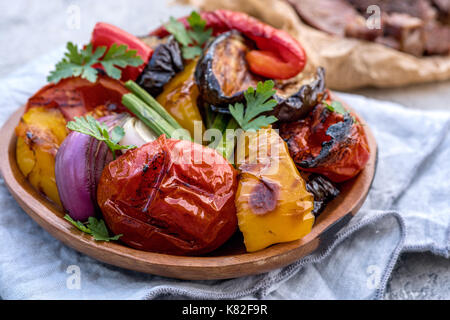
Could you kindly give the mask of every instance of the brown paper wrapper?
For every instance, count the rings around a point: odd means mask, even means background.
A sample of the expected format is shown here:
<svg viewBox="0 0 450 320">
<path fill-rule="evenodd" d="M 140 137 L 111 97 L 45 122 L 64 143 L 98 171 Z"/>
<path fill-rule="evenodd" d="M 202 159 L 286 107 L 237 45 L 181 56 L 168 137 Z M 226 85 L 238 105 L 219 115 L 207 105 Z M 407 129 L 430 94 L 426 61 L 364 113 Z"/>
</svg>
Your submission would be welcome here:
<svg viewBox="0 0 450 320">
<path fill-rule="evenodd" d="M 355 39 L 343 38 L 330 35 L 312 28 L 302 22 L 293 8 L 286 2 L 282 0 L 181 0 L 176 0 L 180 4 L 188 4 L 203 10 L 225 9 L 244 12 L 257 18 L 277 28 L 285 30 L 297 39 L 306 50 L 308 58 L 307 71 L 311 71 L 318 66 L 325 67 L 327 74 L 327 86 L 332 89 L 339 90 L 347 90 L 370 86 L 379 87 L 397 87 L 411 84 L 445 80 L 450 79 L 450 56 L 440 56 L 420 58 L 394 50 L 379 44 Z"/>
</svg>

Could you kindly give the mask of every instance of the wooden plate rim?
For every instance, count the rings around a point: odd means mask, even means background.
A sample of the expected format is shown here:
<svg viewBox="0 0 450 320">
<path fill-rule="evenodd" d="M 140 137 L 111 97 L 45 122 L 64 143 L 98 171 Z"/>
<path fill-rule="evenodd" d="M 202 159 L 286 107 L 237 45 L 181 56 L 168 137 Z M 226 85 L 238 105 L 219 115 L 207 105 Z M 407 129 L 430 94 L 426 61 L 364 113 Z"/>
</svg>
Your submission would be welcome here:
<svg viewBox="0 0 450 320">
<path fill-rule="evenodd" d="M 0 131 L 3 138 L 0 142 L 0 154 L 8 154 L 8 157 L 0 157 L 0 171 L 10 192 L 25 212 L 42 227 L 56 238 L 74 249 L 106 263 L 137 271 L 182 279 L 199 280 L 232 278 L 266 272 L 276 268 L 283 267 L 324 246 L 325 239 L 331 240 L 335 233 L 333 227 L 339 229 L 349 221 L 356 213 L 364 202 L 374 177 L 377 159 L 377 147 L 375 139 L 370 129 L 361 118 L 367 136 L 371 153 L 370 159 L 365 169 L 356 177 L 351 189 L 361 189 L 351 206 L 345 200 L 337 209 L 339 214 L 331 221 L 327 221 L 325 212 L 317 220 L 312 232 L 300 240 L 274 245 L 261 251 L 227 256 L 215 256 L 197 257 L 177 256 L 141 251 L 113 242 L 96 242 L 89 236 L 77 230 L 62 218 L 64 214 L 30 186 L 28 182 L 18 169 L 15 158 L 15 149 L 16 137 L 13 131 L 25 109 L 21 107 L 7 120 Z"/>
</svg>

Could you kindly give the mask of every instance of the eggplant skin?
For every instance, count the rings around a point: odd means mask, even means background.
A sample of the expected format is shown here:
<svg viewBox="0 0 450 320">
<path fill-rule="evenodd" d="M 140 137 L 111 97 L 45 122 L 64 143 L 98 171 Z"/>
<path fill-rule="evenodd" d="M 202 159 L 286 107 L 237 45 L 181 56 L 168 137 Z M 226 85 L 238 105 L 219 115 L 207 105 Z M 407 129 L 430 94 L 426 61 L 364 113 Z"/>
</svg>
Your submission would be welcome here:
<svg viewBox="0 0 450 320">
<path fill-rule="evenodd" d="M 297 92 L 286 98 L 280 95 L 281 91 L 279 88 L 273 98 L 279 103 L 270 114 L 275 116 L 280 122 L 289 122 L 299 120 L 304 118 L 312 111 L 315 106 L 326 98 L 327 94 L 325 82 L 325 69 L 321 67 L 317 67 L 315 78 L 309 83 L 301 85 L 300 89 Z"/>
<path fill-rule="evenodd" d="M 239 32 L 233 30 L 222 34 L 208 44 L 199 60 L 195 72 L 195 79 L 200 91 L 200 95 L 205 103 L 209 104 L 214 111 L 224 113 L 229 113 L 228 105 L 245 101 L 244 92 L 250 87 L 256 87 L 257 83 L 265 79 L 251 72 L 245 55 L 254 48 L 254 44 L 249 40 L 244 38 Z M 273 98 L 279 103 L 270 114 L 275 116 L 282 122 L 288 122 L 303 119 L 319 103 L 326 97 L 325 70 L 320 66 L 314 74 L 301 73 L 298 77 L 286 80 L 274 80 L 276 92 Z"/>
<path fill-rule="evenodd" d="M 308 181 L 306 187 L 309 192 L 313 194 L 314 198 L 314 208 L 312 212 L 316 218 L 323 211 L 328 203 L 338 196 L 340 192 L 339 189 L 334 186 L 332 182 L 323 176 L 317 174 L 313 174 L 309 176 Z"/>
<path fill-rule="evenodd" d="M 164 85 L 170 81 L 177 73 L 182 71 L 184 68 L 183 60 L 181 50 L 178 43 L 172 36 L 156 47 L 151 59 L 137 80 L 137 83 L 153 96 L 159 95 L 163 90 Z"/>
<path fill-rule="evenodd" d="M 251 86 L 256 87 L 258 81 L 263 80 L 259 77 L 251 73 L 247 62 L 245 58 L 246 53 L 251 50 L 251 43 L 244 38 L 239 32 L 233 30 L 220 35 L 212 41 L 210 41 L 199 59 L 195 72 L 195 79 L 200 91 L 203 101 L 212 106 L 213 110 L 224 113 L 229 113 L 228 109 L 228 105 L 243 101 L 244 97 L 243 93 Z"/>
</svg>

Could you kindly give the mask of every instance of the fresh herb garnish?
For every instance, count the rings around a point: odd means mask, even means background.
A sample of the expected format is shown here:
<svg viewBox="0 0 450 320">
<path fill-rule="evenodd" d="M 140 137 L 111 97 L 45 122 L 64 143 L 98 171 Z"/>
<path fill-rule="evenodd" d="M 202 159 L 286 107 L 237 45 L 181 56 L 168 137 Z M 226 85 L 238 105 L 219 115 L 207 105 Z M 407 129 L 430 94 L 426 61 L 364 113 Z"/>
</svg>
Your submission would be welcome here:
<svg viewBox="0 0 450 320">
<path fill-rule="evenodd" d="M 192 41 L 189 35 L 188 34 L 184 24 L 173 17 L 172 18 L 171 16 L 169 21 L 165 26 L 168 32 L 172 34 L 177 41 L 184 47 L 187 47 Z"/>
<path fill-rule="evenodd" d="M 93 137 L 98 140 L 106 143 L 109 148 L 112 152 L 114 157 L 117 150 L 128 149 L 126 150 L 136 148 L 134 145 L 124 146 L 118 144 L 125 134 L 124 129 L 119 126 L 114 127 L 110 134 L 109 129 L 107 125 L 98 121 L 92 116 L 87 116 L 85 117 L 74 117 L 75 121 L 70 121 L 67 125 L 68 129 L 82 133 Z"/>
<path fill-rule="evenodd" d="M 109 77 L 120 80 L 122 71 L 118 67 L 123 68 L 130 66 L 136 67 L 143 64 L 143 60 L 138 56 L 136 50 L 127 50 L 127 46 L 114 44 L 107 50 L 107 46 L 99 46 L 94 50 L 92 44 L 88 44 L 84 49 L 79 50 L 78 46 L 69 41 L 66 47 L 68 52 L 65 53 L 65 58 L 56 64 L 55 68 L 46 79 L 50 82 L 57 83 L 62 79 L 79 76 L 91 82 L 96 82 L 98 74 L 98 70 L 92 66 L 100 63 Z"/>
<path fill-rule="evenodd" d="M 343 105 L 338 101 L 332 101 L 331 104 L 329 104 L 325 101 L 322 102 L 327 109 L 333 112 L 335 112 L 342 115 L 349 113 L 349 111 L 345 109 Z"/>
<path fill-rule="evenodd" d="M 252 87 L 248 88 L 244 95 L 246 102 L 246 107 L 244 112 L 244 105 L 241 103 L 237 103 L 233 106 L 229 105 L 230 112 L 243 130 L 247 131 L 252 130 L 256 131 L 261 128 L 269 125 L 279 120 L 273 116 L 257 116 L 264 112 L 271 111 L 277 105 L 277 101 L 274 99 L 269 99 L 275 94 L 274 83 L 271 79 L 263 83 L 262 82 L 258 82 L 256 90 Z"/>
<path fill-rule="evenodd" d="M 322 101 L 322 104 L 329 110 L 333 112 L 335 112 L 342 115 L 349 114 L 351 113 L 343 106 L 341 102 L 337 101 L 332 101 L 329 105 L 326 101 Z M 355 117 L 356 116 L 352 116 L 353 122 L 353 123 L 358 124 L 358 122 Z"/>
<path fill-rule="evenodd" d="M 110 237 L 109 233 L 105 224 L 102 219 L 98 220 L 94 217 L 89 217 L 87 224 L 83 224 L 82 222 L 73 220 L 70 216 L 66 214 L 63 218 L 71 223 L 81 231 L 86 233 L 92 235 L 96 241 L 106 241 L 117 240 L 123 235 L 121 234 Z"/>
<path fill-rule="evenodd" d="M 206 21 L 201 18 L 200 14 L 193 10 L 187 20 L 191 29 L 186 29 L 185 25 L 181 22 L 172 17 L 171 17 L 169 22 L 165 26 L 168 32 L 172 34 L 175 38 L 182 46 L 182 50 L 183 58 L 188 60 L 193 59 L 198 56 L 202 53 L 202 47 L 205 42 L 211 37 L 212 33 L 212 29 L 210 28 L 206 29 Z"/>
</svg>

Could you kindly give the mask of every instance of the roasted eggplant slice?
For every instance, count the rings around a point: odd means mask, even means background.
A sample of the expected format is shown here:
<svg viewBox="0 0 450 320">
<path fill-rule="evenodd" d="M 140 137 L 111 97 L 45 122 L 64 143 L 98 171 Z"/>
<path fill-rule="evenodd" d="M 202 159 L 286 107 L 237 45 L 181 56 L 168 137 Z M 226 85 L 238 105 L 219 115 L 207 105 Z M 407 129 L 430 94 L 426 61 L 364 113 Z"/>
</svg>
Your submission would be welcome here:
<svg viewBox="0 0 450 320">
<path fill-rule="evenodd" d="M 276 81 L 276 89 L 277 91 L 274 97 L 278 104 L 271 114 L 278 118 L 282 122 L 295 121 L 304 118 L 319 103 L 327 97 L 327 93 L 325 83 L 325 71 L 323 67 L 318 67 L 315 75 L 309 77 L 304 73 L 294 79 L 286 81 Z"/>
<path fill-rule="evenodd" d="M 218 108 L 218 111 L 228 112 L 228 105 L 244 100 L 243 92 L 250 86 L 255 86 L 262 79 L 249 71 L 249 67 L 245 58 L 246 54 L 251 48 L 251 43 L 245 40 L 243 36 L 235 30 L 224 33 L 208 44 L 198 62 L 195 73 L 195 78 L 201 94 L 205 102 Z"/>
<path fill-rule="evenodd" d="M 238 31 L 230 31 L 219 36 L 208 45 L 198 63 L 195 74 L 196 81 L 203 99 L 207 104 L 211 105 L 213 110 L 224 113 L 229 113 L 228 105 L 243 101 L 244 97 L 243 93 L 251 86 L 256 87 L 257 83 L 265 80 L 250 71 L 245 55 L 254 47 L 251 41 L 244 38 Z M 271 114 L 275 116 L 281 121 L 294 121 L 304 117 L 326 96 L 324 68 L 318 68 L 316 74 L 312 75 L 304 72 L 292 79 L 275 81 L 275 87 L 277 91 L 274 97 L 277 101 L 278 105 Z"/>
<path fill-rule="evenodd" d="M 308 179 L 306 187 L 309 192 L 313 194 L 314 198 L 314 208 L 312 212 L 316 218 L 322 211 L 323 211 L 328 203 L 338 196 L 340 192 L 333 184 L 333 183 L 326 178 L 320 175 L 312 174 Z"/>
<path fill-rule="evenodd" d="M 172 35 L 156 47 L 151 59 L 147 66 L 137 80 L 137 83 L 153 96 L 156 96 L 162 92 L 164 85 L 170 81 L 176 74 L 184 69 L 182 54 L 178 43 Z"/>
</svg>

